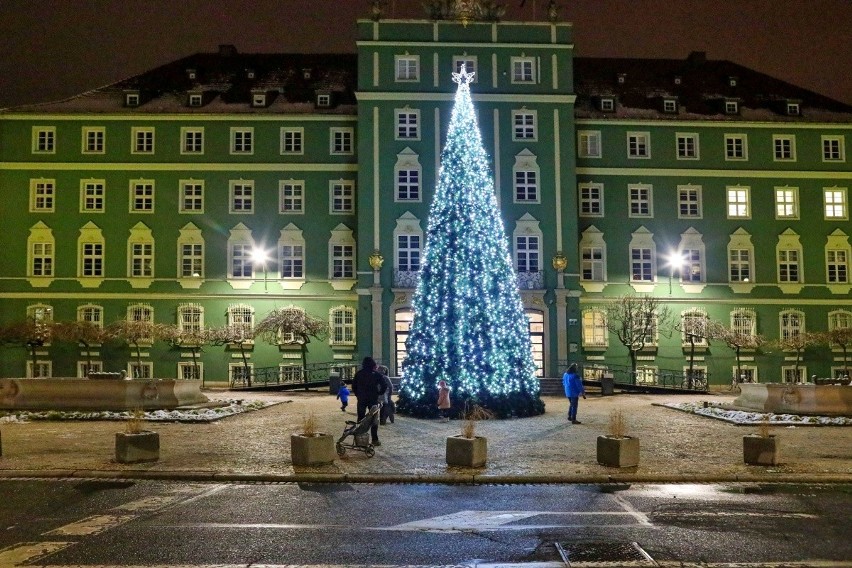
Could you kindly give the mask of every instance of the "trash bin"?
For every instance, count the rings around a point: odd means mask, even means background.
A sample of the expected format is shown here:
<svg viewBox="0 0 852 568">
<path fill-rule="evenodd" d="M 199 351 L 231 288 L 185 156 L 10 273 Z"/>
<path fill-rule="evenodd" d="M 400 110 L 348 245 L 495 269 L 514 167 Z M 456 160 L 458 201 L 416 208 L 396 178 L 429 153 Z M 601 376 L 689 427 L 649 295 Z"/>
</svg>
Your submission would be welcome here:
<svg viewBox="0 0 852 568">
<path fill-rule="evenodd" d="M 329 375 L 329 394 L 337 395 L 341 385 L 341 377 L 339 371 L 332 370 Z"/>
<path fill-rule="evenodd" d="M 609 373 L 604 373 L 601 378 L 601 396 L 610 396 L 614 394 L 614 378 L 613 374 Z"/>
</svg>

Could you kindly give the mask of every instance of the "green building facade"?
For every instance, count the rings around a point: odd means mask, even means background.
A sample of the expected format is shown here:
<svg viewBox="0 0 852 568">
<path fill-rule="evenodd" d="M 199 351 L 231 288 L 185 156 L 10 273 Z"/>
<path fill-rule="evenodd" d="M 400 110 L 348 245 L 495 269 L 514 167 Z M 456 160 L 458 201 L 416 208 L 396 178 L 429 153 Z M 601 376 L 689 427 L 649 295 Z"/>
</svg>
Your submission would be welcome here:
<svg viewBox="0 0 852 568">
<path fill-rule="evenodd" d="M 209 54 L 196 54 L 110 86 L 63 101 L 0 110 L 0 183 L 5 230 L 0 233 L 0 323 L 86 320 L 102 326 L 121 319 L 173 324 L 185 329 L 256 323 L 275 307 L 295 306 L 330 322 L 331 336 L 309 344 L 309 363 L 350 365 L 371 354 L 399 375 L 430 204 L 455 91 L 450 75 L 463 65 L 477 76 L 471 87 L 484 143 L 492 159 L 497 195 L 512 249 L 540 376 L 559 376 L 568 361 L 583 361 L 588 369 L 628 365 L 627 351 L 606 329 L 606 309 L 626 294 L 652 294 L 668 307 L 680 329 L 711 318 L 770 339 L 852 325 L 849 198 L 850 169 L 844 145 L 852 127 L 851 107 L 739 66 L 695 53 L 685 60 L 596 59 L 575 57 L 571 23 L 380 19 L 357 21 L 357 55 L 240 54 L 230 45 Z M 7 338 L 0 364 L 0 376 L 83 376 L 91 368 L 157 377 L 197 377 L 192 350 L 157 341 L 141 344 L 138 359 L 132 346 L 111 341 L 88 347 L 54 339 L 29 351 Z M 653 381 L 664 370 L 696 369 L 718 384 L 727 383 L 737 366 L 733 351 L 718 341 L 699 338 L 694 349 L 684 331 L 660 329 L 655 342 L 641 351 L 637 380 Z M 815 344 L 799 355 L 774 346 L 742 353 L 741 370 L 758 381 L 773 381 L 843 374 L 847 363 L 840 348 Z M 244 353 L 254 369 L 277 368 L 292 374 L 301 366 L 299 345 L 267 345 L 258 340 L 243 345 L 204 346 L 199 377 L 216 386 L 240 377 Z"/>
</svg>

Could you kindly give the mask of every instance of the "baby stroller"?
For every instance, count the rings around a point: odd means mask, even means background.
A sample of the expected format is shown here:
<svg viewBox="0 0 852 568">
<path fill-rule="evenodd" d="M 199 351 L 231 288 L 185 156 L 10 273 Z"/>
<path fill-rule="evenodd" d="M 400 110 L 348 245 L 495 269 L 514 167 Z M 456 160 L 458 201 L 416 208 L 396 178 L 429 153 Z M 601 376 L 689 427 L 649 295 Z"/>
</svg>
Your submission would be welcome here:
<svg viewBox="0 0 852 568">
<path fill-rule="evenodd" d="M 363 451 L 368 457 L 372 457 L 376 451 L 370 440 L 370 429 L 374 422 L 378 421 L 380 410 L 382 405 L 380 403 L 370 407 L 364 418 L 357 422 L 349 420 L 346 421 L 346 426 L 341 436 L 336 443 L 336 448 L 337 454 L 341 457 L 345 455 L 347 449 L 353 449 L 359 451 Z M 352 443 L 344 443 L 349 436 L 353 438 Z"/>
</svg>

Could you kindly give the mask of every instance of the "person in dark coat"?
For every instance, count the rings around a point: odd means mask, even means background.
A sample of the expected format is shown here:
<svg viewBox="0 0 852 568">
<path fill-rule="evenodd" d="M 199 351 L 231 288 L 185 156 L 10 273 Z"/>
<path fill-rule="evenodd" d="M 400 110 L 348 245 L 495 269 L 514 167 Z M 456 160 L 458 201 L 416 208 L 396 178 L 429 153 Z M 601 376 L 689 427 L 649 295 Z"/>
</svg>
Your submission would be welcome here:
<svg viewBox="0 0 852 568">
<path fill-rule="evenodd" d="M 377 367 L 377 371 L 382 375 L 386 388 L 382 402 L 383 404 L 380 414 L 380 425 L 385 425 L 388 420 L 393 424 L 395 420 L 395 405 L 392 398 L 393 392 L 393 385 L 391 380 L 388 375 L 390 370 L 385 366 L 382 365 Z"/>
<path fill-rule="evenodd" d="M 586 397 L 582 380 L 578 374 L 576 364 L 571 364 L 563 376 L 563 385 L 565 394 L 569 401 L 568 420 L 573 424 L 581 424 L 577 419 L 577 414 L 579 397 L 581 396 L 585 399 Z"/>
<path fill-rule="evenodd" d="M 357 399 L 357 417 L 359 422 L 365 417 L 370 407 L 380 402 L 386 390 L 383 376 L 376 371 L 377 365 L 374 359 L 368 356 L 363 359 L 362 367 L 355 375 L 352 382 L 352 391 Z M 381 445 L 378 436 L 378 421 L 374 421 L 371 427 L 371 434 L 372 444 L 376 446 Z"/>
</svg>

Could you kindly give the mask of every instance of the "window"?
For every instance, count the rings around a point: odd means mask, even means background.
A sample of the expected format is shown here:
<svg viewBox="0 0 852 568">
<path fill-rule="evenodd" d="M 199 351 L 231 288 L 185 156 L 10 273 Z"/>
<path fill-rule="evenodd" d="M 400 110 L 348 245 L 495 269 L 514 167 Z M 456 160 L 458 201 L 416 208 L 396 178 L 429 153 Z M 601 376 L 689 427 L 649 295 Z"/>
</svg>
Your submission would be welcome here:
<svg viewBox="0 0 852 568">
<path fill-rule="evenodd" d="M 231 385 L 245 385 L 251 383 L 251 377 L 253 373 L 254 363 L 229 363 L 229 376 Z"/>
<path fill-rule="evenodd" d="M 339 279 L 350 279 L 354 278 L 354 246 L 350 245 L 334 244 L 331 246 L 332 252 L 332 278 Z"/>
<path fill-rule="evenodd" d="M 204 213 L 204 182 L 200 180 L 180 180 L 180 202 L 179 209 L 181 213 Z"/>
<path fill-rule="evenodd" d="M 631 261 L 631 281 L 636 282 L 654 282 L 654 259 L 653 250 L 649 248 L 643 248 L 635 247 L 630 249 Z"/>
<path fill-rule="evenodd" d="M 132 142 L 131 153 L 136 154 L 153 154 L 154 150 L 155 132 L 154 128 L 148 127 L 133 127 L 131 130 L 131 136 Z"/>
<path fill-rule="evenodd" d="M 515 171 L 514 173 L 515 177 L 514 181 L 515 189 L 514 194 L 515 198 L 515 202 L 538 202 L 539 198 L 537 184 L 537 171 Z"/>
<path fill-rule="evenodd" d="M 397 270 L 413 272 L 419 271 L 420 267 L 421 239 L 421 235 L 405 234 L 397 234 L 397 245 L 396 252 L 397 256 L 396 263 Z"/>
<path fill-rule="evenodd" d="M 848 218 L 847 203 L 847 197 L 846 188 L 824 188 L 824 208 L 826 220 L 834 219 L 835 220 L 845 220 Z"/>
<path fill-rule="evenodd" d="M 139 106 L 141 101 L 139 93 L 125 93 L 125 107 L 135 107 Z"/>
<path fill-rule="evenodd" d="M 602 158 L 601 143 L 601 135 L 600 131 L 578 131 L 578 155 L 582 158 Z"/>
<path fill-rule="evenodd" d="M 775 187 L 775 203 L 776 219 L 799 219 L 798 188 L 790 187 Z"/>
<path fill-rule="evenodd" d="M 453 56 L 453 72 L 460 73 L 463 66 L 464 67 L 468 75 L 477 73 L 477 56 Z M 476 78 L 475 75 L 472 82 L 476 82 Z"/>
<path fill-rule="evenodd" d="M 581 278 L 585 281 L 592 281 L 601 282 L 605 280 L 604 261 L 604 250 L 602 247 L 590 246 L 583 246 L 581 249 Z"/>
<path fill-rule="evenodd" d="M 800 282 L 800 251 L 796 250 L 778 250 L 778 281 L 782 283 L 796 283 Z"/>
<path fill-rule="evenodd" d="M 203 362 L 198 362 L 194 363 L 190 362 L 177 362 L 177 378 L 183 380 L 201 380 L 203 376 Z"/>
<path fill-rule="evenodd" d="M 231 268 L 229 278 L 240 279 L 249 279 L 253 278 L 253 263 L 252 256 L 253 244 L 235 243 L 231 245 Z"/>
<path fill-rule="evenodd" d="M 629 217 L 653 217 L 652 189 L 651 185 L 629 184 L 628 187 L 630 213 Z"/>
<path fill-rule="evenodd" d="M 401 169 L 397 171 L 396 196 L 397 201 L 420 201 L 420 169 Z"/>
<path fill-rule="evenodd" d="M 826 253 L 827 282 L 831 284 L 845 284 L 849 283 L 849 254 L 847 250 L 839 249 L 828 249 Z"/>
<path fill-rule="evenodd" d="M 795 142 L 795 136 L 789 135 L 774 135 L 773 139 L 774 157 L 775 161 L 796 161 Z"/>
<path fill-rule="evenodd" d="M 807 375 L 807 368 L 802 366 L 797 367 L 791 366 L 782 366 L 781 369 L 783 382 L 790 383 L 795 383 L 804 382 Z"/>
<path fill-rule="evenodd" d="M 32 153 L 37 154 L 54 154 L 56 149 L 56 131 L 55 127 L 32 127 Z"/>
<path fill-rule="evenodd" d="M 154 213 L 154 182 L 151 180 L 130 181 L 130 213 Z"/>
<path fill-rule="evenodd" d="M 396 117 L 396 139 L 401 140 L 405 139 L 416 140 L 420 139 L 419 122 L 419 110 L 401 109 L 395 111 Z"/>
<path fill-rule="evenodd" d="M 354 213 L 354 182 L 339 180 L 330 183 L 330 213 L 337 214 Z"/>
<path fill-rule="evenodd" d="M 37 360 L 34 362 L 28 359 L 26 371 L 27 378 L 48 378 L 52 376 L 52 361 Z"/>
<path fill-rule="evenodd" d="M 104 244 L 99 243 L 82 243 L 81 250 L 81 276 L 86 277 L 103 277 Z"/>
<path fill-rule="evenodd" d="M 230 130 L 230 140 L 231 154 L 240 154 L 249 155 L 253 154 L 253 139 L 254 129 L 250 127 L 232 127 Z"/>
<path fill-rule="evenodd" d="M 805 316 L 802 312 L 794 310 L 786 310 L 779 313 L 780 327 L 780 335 L 782 340 L 788 340 L 800 336 L 805 330 Z"/>
<path fill-rule="evenodd" d="M 352 128 L 332 128 L 330 131 L 330 140 L 331 144 L 330 149 L 330 153 L 334 155 L 347 154 L 353 154 L 353 144 L 354 132 Z"/>
<path fill-rule="evenodd" d="M 699 135 L 694 133 L 679 133 L 676 135 L 677 143 L 677 159 L 691 159 L 695 160 L 699 159 Z"/>
<path fill-rule="evenodd" d="M 512 77 L 512 83 L 533 83 L 536 81 L 535 66 L 535 59 L 531 57 L 511 57 Z"/>
<path fill-rule="evenodd" d="M 730 319 L 731 330 L 736 334 L 743 337 L 753 337 L 756 333 L 756 315 L 753 309 L 739 309 L 731 312 Z"/>
<path fill-rule="evenodd" d="M 702 188 L 699 186 L 678 186 L 677 190 L 678 194 L 678 218 L 702 218 Z"/>
<path fill-rule="evenodd" d="M 204 243 L 193 243 L 183 242 L 179 244 L 179 256 L 180 278 L 197 278 L 203 276 L 204 272 Z"/>
<path fill-rule="evenodd" d="M 244 304 L 235 304 L 229 306 L 227 310 L 227 326 L 241 331 L 245 338 L 250 339 L 254 324 L 254 310 L 251 306 Z"/>
<path fill-rule="evenodd" d="M 606 98 L 601 98 L 599 103 L 601 111 L 608 112 L 613 112 L 615 109 L 615 99 L 610 97 L 604 97 Z"/>
<path fill-rule="evenodd" d="M 280 277 L 284 279 L 304 279 L 304 245 L 298 244 L 282 244 L 280 247 Z"/>
<path fill-rule="evenodd" d="M 29 211 L 33 213 L 38 212 L 54 212 L 55 202 L 55 180 L 51 179 L 32 179 L 30 182 L 30 198 Z"/>
<path fill-rule="evenodd" d="M 81 180 L 80 212 L 97 213 L 104 212 L 105 206 L 105 184 L 104 180 Z"/>
<path fill-rule="evenodd" d="M 676 113 L 678 109 L 677 101 L 672 99 L 665 99 L 663 102 L 663 112 L 668 113 Z"/>
<path fill-rule="evenodd" d="M 739 113 L 739 105 L 737 101 L 725 101 L 724 106 L 725 114 L 732 115 Z"/>
<path fill-rule="evenodd" d="M 526 273 L 539 272 L 541 268 L 540 265 L 540 240 L 538 236 L 515 236 L 515 248 L 517 272 L 522 273 Z"/>
<path fill-rule="evenodd" d="M 181 127 L 181 154 L 204 154 L 204 128 L 200 127 Z"/>
<path fill-rule="evenodd" d="M 252 96 L 252 106 L 256 108 L 261 108 L 266 106 L 267 102 L 267 97 L 266 93 L 253 93 Z"/>
<path fill-rule="evenodd" d="M 733 248 L 729 250 L 729 278 L 730 282 L 750 282 L 752 270 L 752 251 L 748 249 Z"/>
<path fill-rule="evenodd" d="M 188 334 L 200 332 L 203 328 L 203 317 L 204 311 L 203 307 L 197 304 L 180 304 L 177 309 L 177 324 L 180 332 Z"/>
<path fill-rule="evenodd" d="M 202 106 L 203 98 L 202 94 L 193 93 L 188 95 L 188 105 L 191 107 L 198 107 Z"/>
<path fill-rule="evenodd" d="M 398 82 L 408 82 L 419 81 L 419 56 L 405 55 L 395 56 L 395 80 Z"/>
<path fill-rule="evenodd" d="M 304 214 L 304 181 L 288 180 L 283 180 L 279 182 L 279 212 L 283 214 Z"/>
<path fill-rule="evenodd" d="M 579 185 L 579 194 L 580 216 L 600 217 L 604 215 L 603 184 L 595 183 L 585 183 Z"/>
<path fill-rule="evenodd" d="M 135 379 L 153 379 L 153 362 L 144 362 L 133 361 L 128 363 L 127 374 Z"/>
<path fill-rule="evenodd" d="M 149 324 L 154 323 L 154 312 L 151 306 L 144 304 L 134 304 L 129 306 L 128 306 L 126 319 L 130 322 Z"/>
<path fill-rule="evenodd" d="M 751 217 L 750 208 L 750 188 L 746 187 L 727 187 L 727 218 L 734 218 L 747 219 Z"/>
<path fill-rule="evenodd" d="M 30 276 L 35 277 L 53 277 L 54 255 L 54 242 L 33 242 L 31 245 L 31 253 Z"/>
<path fill-rule="evenodd" d="M 584 347 L 608 347 L 608 333 L 606 315 L 606 311 L 599 309 L 589 309 L 583 311 L 582 318 L 582 339 Z"/>
<path fill-rule="evenodd" d="M 355 345 L 355 312 L 354 308 L 340 306 L 330 309 L 331 339 L 330 343 L 333 345 Z"/>
<path fill-rule="evenodd" d="M 77 378 L 87 378 L 92 373 L 96 373 L 103 372 L 103 362 L 94 360 L 88 361 L 77 361 Z"/>
<path fill-rule="evenodd" d="M 680 270 L 681 274 L 681 282 L 686 283 L 690 283 L 703 282 L 703 267 L 702 250 L 698 249 L 683 249 L 681 253 L 681 258 L 683 263 Z"/>
<path fill-rule="evenodd" d="M 230 182 L 230 192 L 231 196 L 230 203 L 230 213 L 235 214 L 250 213 L 254 212 L 254 181 L 239 180 Z"/>
<path fill-rule="evenodd" d="M 682 345 L 687 346 L 692 345 L 707 346 L 707 328 L 708 318 L 704 311 L 697 309 L 693 309 L 682 312 L 681 317 L 681 321 Z"/>
<path fill-rule="evenodd" d="M 747 146 L 747 135 L 743 134 L 725 134 L 725 159 L 728 161 L 744 161 L 748 159 Z"/>
<path fill-rule="evenodd" d="M 839 329 L 852 329 L 852 312 L 844 310 L 830 312 L 828 316 L 828 329 L 831 331 Z"/>
<path fill-rule="evenodd" d="M 280 132 L 281 140 L 281 154 L 303 154 L 304 133 L 304 129 L 300 127 L 301 128 L 281 128 Z"/>
<path fill-rule="evenodd" d="M 134 278 L 153 278 L 153 261 L 154 247 L 153 243 L 130 243 L 129 247 L 130 249 L 129 262 L 130 266 L 129 277 Z"/>
<path fill-rule="evenodd" d="M 101 154 L 105 153 L 105 129 L 102 127 L 82 127 L 82 154 Z"/>
<path fill-rule="evenodd" d="M 512 112 L 513 134 L 513 140 L 518 141 L 535 141 L 537 138 L 537 115 L 535 111 L 520 110 Z"/>
<path fill-rule="evenodd" d="M 627 143 L 628 157 L 646 159 L 651 157 L 650 150 L 650 135 L 646 132 L 627 132 Z"/>
<path fill-rule="evenodd" d="M 786 103 L 786 113 L 791 116 L 796 116 L 800 115 L 801 108 L 799 103 Z"/>
<path fill-rule="evenodd" d="M 839 136 L 821 136 L 822 146 L 822 151 L 823 161 L 828 162 L 841 162 L 845 161 L 845 137 L 837 135 Z"/>
<path fill-rule="evenodd" d="M 331 107 L 331 93 L 317 93 L 317 107 Z"/>
</svg>

